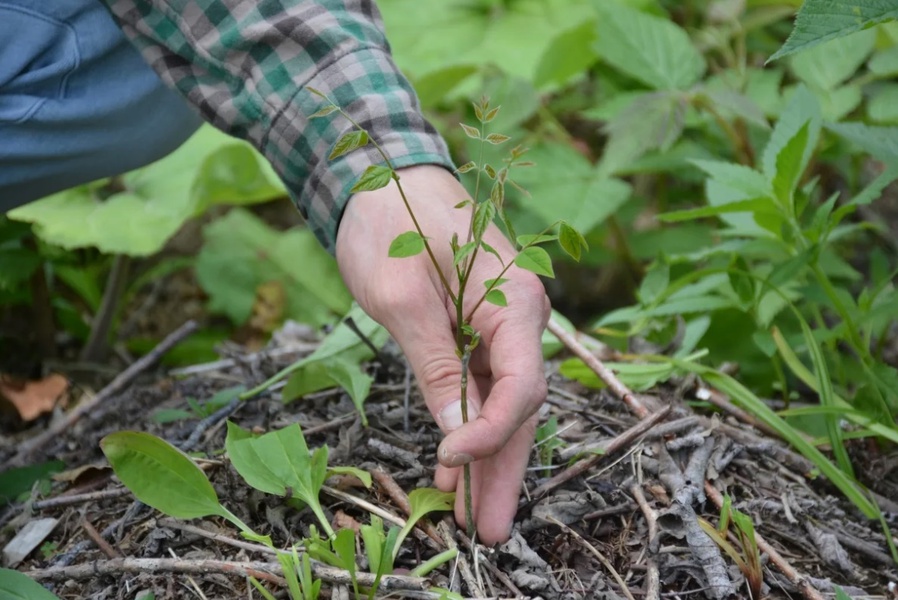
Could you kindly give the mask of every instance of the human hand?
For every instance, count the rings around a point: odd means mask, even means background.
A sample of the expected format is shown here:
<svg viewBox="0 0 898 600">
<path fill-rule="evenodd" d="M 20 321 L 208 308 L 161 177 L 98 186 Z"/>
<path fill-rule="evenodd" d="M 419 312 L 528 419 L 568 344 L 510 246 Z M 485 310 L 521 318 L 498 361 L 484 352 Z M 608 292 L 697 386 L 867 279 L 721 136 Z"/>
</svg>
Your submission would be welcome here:
<svg viewBox="0 0 898 600">
<path fill-rule="evenodd" d="M 538 277 L 513 265 L 504 276 L 508 281 L 501 287 L 508 300 L 507 308 L 481 303 L 470 324 L 481 334 L 481 343 L 471 356 L 468 392 L 469 422 L 462 427 L 460 400 L 461 363 L 455 352 L 455 309 L 426 253 L 402 259 L 388 257 L 389 245 L 398 234 L 415 229 L 394 183 L 388 187 L 355 195 L 346 207 L 337 236 L 336 255 L 340 271 L 350 291 L 365 311 L 388 330 L 407 356 L 432 416 L 446 436 L 439 447 L 435 485 L 445 491 L 458 490 L 455 512 L 457 520 L 464 525 L 464 499 L 461 466 L 470 462 L 473 512 L 480 540 L 487 544 L 502 542 L 509 537 L 536 428 L 536 411 L 545 399 L 547 391 L 540 341 L 550 314 L 550 304 Z M 452 207 L 470 195 L 446 169 L 433 166 L 418 166 L 398 170 L 405 193 L 444 273 L 454 274 L 449 240 L 456 231 L 462 240 L 466 235 L 471 212 Z M 481 282 L 497 276 L 503 267 L 496 257 L 481 251 L 474 264 L 465 305 L 467 315 L 486 289 Z M 516 251 L 493 224 L 484 235 L 484 240 L 499 252 L 506 264 L 513 260 Z"/>
</svg>

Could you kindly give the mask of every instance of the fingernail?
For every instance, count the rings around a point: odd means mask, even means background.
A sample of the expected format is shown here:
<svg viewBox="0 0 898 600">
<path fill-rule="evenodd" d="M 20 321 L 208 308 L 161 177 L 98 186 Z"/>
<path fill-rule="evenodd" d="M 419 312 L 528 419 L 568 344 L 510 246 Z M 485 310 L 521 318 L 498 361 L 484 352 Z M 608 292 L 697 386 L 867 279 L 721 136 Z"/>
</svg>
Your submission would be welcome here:
<svg viewBox="0 0 898 600">
<path fill-rule="evenodd" d="M 460 400 L 457 400 L 445 406 L 439 414 L 440 425 L 443 430 L 447 433 L 459 428 L 463 425 L 463 421 Z"/>
<path fill-rule="evenodd" d="M 450 467 L 460 467 L 474 461 L 474 457 L 468 454 L 460 453 L 451 454 L 447 451 L 443 451 L 443 455 L 444 459 L 443 464 Z"/>
</svg>

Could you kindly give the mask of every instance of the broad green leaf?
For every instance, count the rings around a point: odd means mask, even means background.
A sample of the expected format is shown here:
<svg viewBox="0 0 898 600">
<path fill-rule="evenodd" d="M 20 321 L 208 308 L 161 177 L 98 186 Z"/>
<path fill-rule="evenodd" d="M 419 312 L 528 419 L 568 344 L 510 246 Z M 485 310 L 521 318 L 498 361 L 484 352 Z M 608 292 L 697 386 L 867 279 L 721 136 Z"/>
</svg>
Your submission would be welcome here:
<svg viewBox="0 0 898 600">
<path fill-rule="evenodd" d="M 290 402 L 306 395 L 339 386 L 329 372 L 329 362 L 340 359 L 333 357 L 324 360 L 308 362 L 294 372 L 288 380 L 281 393 L 283 402 Z"/>
<path fill-rule="evenodd" d="M 644 391 L 655 387 L 671 378 L 675 373 L 676 369 L 670 365 L 626 363 L 610 362 L 605 365 L 613 371 L 624 384 L 637 391 Z M 563 376 L 577 381 L 587 387 L 597 389 L 605 389 L 606 385 L 591 368 L 584 364 L 582 360 L 575 358 L 566 360 L 559 366 L 559 371 Z"/>
<path fill-rule="evenodd" d="M 798 183 L 805 165 L 804 160 L 808 142 L 809 122 L 806 122 L 798 131 L 785 145 L 776 157 L 776 173 L 772 182 L 775 194 L 783 206 L 791 206 L 792 195 Z"/>
<path fill-rule="evenodd" d="M 807 50 L 817 45 L 870 27 L 875 24 L 884 22 L 898 18 L 898 0 L 806 0 L 798 12 L 794 29 L 785 43 L 768 61 L 772 61 L 803 50 Z"/>
<path fill-rule="evenodd" d="M 514 264 L 520 268 L 530 271 L 538 275 L 554 278 L 554 273 L 550 257 L 544 249 L 538 246 L 530 246 L 521 251 L 514 259 Z"/>
<path fill-rule="evenodd" d="M 858 32 L 845 37 L 834 39 L 793 56 L 790 61 L 791 71 L 800 79 L 813 88 L 825 91 L 830 91 L 850 78 L 866 60 L 875 47 L 876 32 L 868 30 Z"/>
<path fill-rule="evenodd" d="M 431 108 L 436 106 L 454 93 L 455 90 L 479 70 L 477 66 L 472 64 L 455 64 L 436 69 L 413 79 L 414 88 L 424 108 Z"/>
<path fill-rule="evenodd" d="M 545 88 L 554 85 L 562 85 L 583 74 L 597 61 L 598 57 L 593 47 L 596 36 L 596 26 L 594 21 L 584 21 L 575 27 L 561 32 L 555 37 L 543 54 L 535 70 L 533 81 L 534 85 L 539 88 Z"/>
<path fill-rule="evenodd" d="M 394 561 L 398 553 L 402 542 L 412 530 L 418 521 L 431 512 L 440 511 L 452 511 L 455 500 L 455 492 L 444 492 L 431 488 L 416 488 L 409 493 L 410 514 L 405 525 L 399 534 L 393 553 Z"/>
<path fill-rule="evenodd" d="M 292 495 L 306 503 L 316 516 L 330 538 L 334 533 L 323 511 L 318 496 L 320 489 L 327 477 L 327 447 L 323 446 L 310 453 L 299 425 L 295 424 L 257 437 L 252 437 L 238 426 L 228 421 L 228 433 L 225 444 L 228 455 L 235 469 L 251 487 L 273 495 L 286 496 L 288 487 Z"/>
<path fill-rule="evenodd" d="M 664 222 L 678 222 L 714 216 L 720 216 L 731 213 L 759 213 L 763 212 L 777 214 L 776 207 L 768 197 L 743 200 L 693 209 L 687 209 L 660 214 L 655 217 Z"/>
<path fill-rule="evenodd" d="M 64 462 L 57 460 L 8 469 L 0 473 L 0 506 L 12 501 L 22 494 L 30 492 L 35 483 L 63 470 L 66 466 Z"/>
<path fill-rule="evenodd" d="M 0 568 L 0 598 L 7 600 L 59 600 L 59 598 L 41 585 L 23 573 L 12 569 Z"/>
<path fill-rule="evenodd" d="M 501 290 L 497 289 L 493 289 L 486 294 L 485 300 L 490 303 L 498 306 L 503 307 L 507 306 L 507 300 L 505 294 Z"/>
<path fill-rule="evenodd" d="M 401 258 L 414 256 L 422 252 L 425 249 L 424 240 L 417 231 L 408 231 L 399 235 L 391 242 L 388 253 L 389 256 L 395 258 Z"/>
<path fill-rule="evenodd" d="M 351 131 L 340 138 L 335 145 L 329 156 L 329 160 L 333 160 L 369 143 L 369 137 L 367 131 Z"/>
<path fill-rule="evenodd" d="M 662 91 L 642 94 L 636 98 L 619 114 L 606 124 L 605 131 L 609 137 L 599 168 L 600 173 L 609 175 L 618 174 L 635 160 L 650 150 L 668 151 L 680 137 L 684 128 L 687 105 L 686 96 L 678 91 Z"/>
<path fill-rule="evenodd" d="M 216 515 L 226 516 L 220 504 L 216 493 L 206 476 L 187 455 L 160 438 L 144 432 L 122 431 L 108 435 L 101 440 L 100 445 L 115 473 L 125 486 L 142 502 L 168 515 L 182 519 L 188 519 Z"/>
<path fill-rule="evenodd" d="M 386 537 L 383 526 L 383 521 L 378 515 L 370 514 L 370 524 L 360 526 L 360 534 L 362 538 L 364 547 L 370 570 L 376 573 L 381 563 Z"/>
<path fill-rule="evenodd" d="M 706 173 L 716 181 L 738 193 L 744 199 L 754 198 L 773 195 L 773 191 L 769 181 L 759 172 L 749 167 L 734 163 L 706 160 L 693 160 L 692 163 Z"/>
<path fill-rule="evenodd" d="M 867 65 L 869 70 L 876 75 L 883 77 L 894 76 L 898 75 L 898 45 L 875 52 L 871 58 Z"/>
<path fill-rule="evenodd" d="M 0 289 L 12 289 L 28 280 L 41 264 L 42 260 L 35 251 L 25 248 L 0 248 Z"/>
<path fill-rule="evenodd" d="M 853 143 L 870 154 L 873 158 L 891 165 L 898 165 L 898 127 L 884 127 L 870 126 L 856 122 L 846 122 L 844 123 L 830 123 L 825 126 L 835 133 Z"/>
<path fill-rule="evenodd" d="M 484 281 L 484 286 L 488 288 L 495 287 L 497 288 L 509 280 L 505 278 L 497 278 L 495 279 L 488 279 Z"/>
<path fill-rule="evenodd" d="M 877 89 L 871 95 L 867 104 L 867 113 L 871 121 L 883 124 L 898 124 L 898 84 L 891 83 L 883 86 Z"/>
<path fill-rule="evenodd" d="M 366 170 L 358 181 L 351 189 L 352 193 L 377 190 L 387 186 L 393 178 L 393 171 L 389 167 L 377 165 L 371 165 Z"/>
<path fill-rule="evenodd" d="M 333 467 L 329 467 L 327 471 L 327 477 L 330 477 L 334 475 L 351 475 L 359 479 L 366 487 L 370 488 L 372 484 L 372 477 L 369 472 L 359 468 L 347 466 L 335 466 Z"/>
<path fill-rule="evenodd" d="M 571 256 L 575 260 L 579 262 L 583 250 L 588 250 L 588 245 L 582 234 L 565 222 L 561 222 L 559 230 L 559 243 L 563 250 Z"/>
<path fill-rule="evenodd" d="M 189 219 L 202 213 L 210 204 L 255 202 L 285 195 L 283 188 L 263 161 L 247 145 L 208 126 L 204 126 L 178 149 L 161 160 L 122 176 L 122 183 L 125 189 L 101 201 L 97 195 L 98 185 L 80 186 L 19 207 L 8 214 L 10 218 L 34 223 L 36 233 L 44 240 L 67 249 L 95 247 L 106 253 L 145 256 L 158 252 L 170 237 Z"/>
<path fill-rule="evenodd" d="M 367 420 L 364 409 L 364 402 L 369 394 L 373 378 L 362 370 L 358 364 L 344 358 L 333 358 L 326 363 L 329 377 L 348 393 L 360 415 L 363 425 L 367 427 Z"/>
<path fill-rule="evenodd" d="M 640 302 L 644 305 L 652 304 L 662 293 L 666 291 L 670 283 L 670 264 L 662 257 L 653 262 L 646 274 L 643 278 L 638 291 L 637 296 Z"/>
<path fill-rule="evenodd" d="M 742 94 L 732 89 L 706 88 L 702 93 L 712 105 L 725 116 L 740 118 L 765 130 L 771 128 L 760 105 L 747 95 Z"/>
<path fill-rule="evenodd" d="M 764 150 L 762 160 L 764 174 L 773 182 L 777 172 L 777 161 L 782 151 L 795 137 L 801 128 L 807 125 L 807 139 L 801 158 L 795 162 L 794 171 L 803 173 L 816 147 L 821 127 L 821 119 L 819 103 L 813 95 L 803 86 L 797 89 L 779 119 Z"/>
<path fill-rule="evenodd" d="M 358 585 L 356 575 L 356 571 L 357 567 L 355 559 L 355 532 L 351 529 L 348 528 L 339 530 L 336 534 L 336 536 L 332 541 L 332 546 L 341 563 L 340 567 L 349 572 L 352 585 L 356 598 L 359 598 Z"/>
<path fill-rule="evenodd" d="M 751 275 L 751 270 L 743 256 L 734 256 L 727 273 L 730 284 L 740 301 L 746 305 L 752 305 L 755 298 L 755 282 Z"/>
<path fill-rule="evenodd" d="M 467 0 L 448 0 L 432 3 L 415 0 L 381 0 L 378 4 L 384 20 L 392 51 L 401 69 L 415 79 L 452 67 L 498 65 L 511 75 L 531 80 L 543 57 L 559 34 L 596 17 L 587 0 L 518 0 L 500 5 L 489 2 L 471 2 Z M 522 33 L 526 31 L 527 43 L 521 44 Z"/>
<path fill-rule="evenodd" d="M 226 314 L 235 324 L 244 324 L 250 317 L 257 298 L 257 291 L 265 284 L 279 282 L 285 297 L 282 317 L 317 326 L 333 323 L 335 315 L 344 314 L 351 305 L 351 297 L 342 282 L 334 258 L 325 251 L 309 230 L 300 228 L 281 233 L 268 227 L 261 220 L 245 210 L 232 210 L 225 216 L 204 228 L 205 242 L 196 262 L 196 275 L 201 286 L 210 297 L 209 311 Z M 296 262 L 301 257 L 301 266 Z"/>
<path fill-rule="evenodd" d="M 599 11 L 597 39 L 594 46 L 602 60 L 651 88 L 660 90 L 687 89 L 697 82 L 704 73 L 706 65 L 702 56 L 692 43 L 687 33 L 672 21 L 647 14 L 626 6 L 599 0 L 593 2 Z"/>
<path fill-rule="evenodd" d="M 523 210 L 539 218 L 541 226 L 546 227 L 560 220 L 564 220 L 577 230 L 586 234 L 619 210 L 630 197 L 631 187 L 619 179 L 606 178 L 583 156 L 566 144 L 548 143 L 535 146 L 528 155 L 539 165 L 539 169 L 525 169 L 515 172 L 513 178 L 530 191 L 532 199 L 518 201 Z M 552 173 L 550 178 L 545 173 Z"/>
</svg>

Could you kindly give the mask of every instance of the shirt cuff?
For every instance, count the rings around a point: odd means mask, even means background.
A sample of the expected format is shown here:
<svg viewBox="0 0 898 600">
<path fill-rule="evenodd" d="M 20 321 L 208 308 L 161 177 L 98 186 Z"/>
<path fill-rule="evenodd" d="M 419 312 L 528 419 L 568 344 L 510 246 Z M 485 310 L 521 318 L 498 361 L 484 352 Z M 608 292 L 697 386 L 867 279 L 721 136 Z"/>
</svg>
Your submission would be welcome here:
<svg viewBox="0 0 898 600">
<path fill-rule="evenodd" d="M 277 170 L 315 235 L 329 252 L 334 253 L 337 230 L 343 211 L 351 196 L 351 189 L 368 166 L 384 164 L 383 159 L 371 143 L 332 160 L 327 159 L 337 141 L 356 128 L 338 111 L 316 119 L 308 118 L 328 103 L 309 90 L 309 86 L 325 94 L 367 131 L 386 153 L 395 168 L 424 164 L 440 165 L 452 171 L 454 167 L 444 140 L 422 115 L 416 95 L 386 50 L 378 46 L 357 46 L 351 51 L 336 57 L 330 64 L 321 67 L 307 83 L 298 89 L 292 99 L 271 123 L 268 133 L 259 147 Z"/>
</svg>

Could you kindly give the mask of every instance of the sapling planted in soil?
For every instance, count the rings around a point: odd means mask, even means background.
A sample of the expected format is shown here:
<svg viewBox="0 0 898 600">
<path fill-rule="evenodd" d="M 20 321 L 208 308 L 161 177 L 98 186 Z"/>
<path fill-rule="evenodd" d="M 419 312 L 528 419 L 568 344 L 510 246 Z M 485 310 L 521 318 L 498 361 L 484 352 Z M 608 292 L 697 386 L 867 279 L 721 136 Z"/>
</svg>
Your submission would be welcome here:
<svg viewBox="0 0 898 600">
<path fill-rule="evenodd" d="M 577 261 L 587 246 L 584 237 L 568 223 L 558 220 L 537 235 L 517 236 L 505 208 L 506 183 L 522 190 L 509 176 L 511 168 L 533 166 L 530 162 L 521 159 L 528 149 L 521 146 L 514 147 L 498 169 L 483 161 L 483 150 L 486 144 L 501 145 L 509 141 L 509 137 L 499 133 L 486 133 L 487 126 L 499 114 L 500 106 L 492 107 L 486 96 L 473 104 L 478 126 L 460 124 L 466 135 L 480 143 L 479 160 L 468 162 L 457 169 L 458 174 L 471 173 L 476 177 L 472 197 L 459 202 L 454 208 L 471 211 L 467 231 L 456 232 L 450 240 L 431 240 L 422 229 L 391 160 L 381 145 L 355 120 L 320 90 L 308 89 L 327 103 L 310 118 L 325 118 L 337 113 L 352 124 L 353 130 L 339 138 L 328 158 L 334 159 L 371 143 L 384 162 L 369 166 L 351 189 L 353 193 L 382 189 L 394 182 L 415 229 L 400 234 L 391 242 L 388 252 L 390 257 L 404 258 L 426 253 L 455 312 L 455 352 L 461 364 L 461 375 L 459 383 L 462 422 L 469 422 L 468 391 L 468 368 L 471 357 L 480 342 L 480 335 L 471 325 L 473 316 L 484 302 L 504 307 L 509 303 L 501 287 L 507 280 L 504 276 L 513 265 L 542 276 L 554 277 L 550 255 L 539 245 L 556 240 L 563 250 Z M 483 288 L 473 289 L 469 286 L 474 265 L 481 252 L 493 254 L 503 266 L 494 277 L 482 282 Z M 484 232 L 498 219 L 516 252 L 512 261 L 506 262 L 494 248 L 484 241 Z M 469 535 L 474 536 L 474 523 L 472 511 L 470 464 L 463 467 L 465 516 Z M 436 257 L 431 244 L 449 242 L 453 257 L 452 273 L 442 267 Z M 486 177 L 491 181 L 489 194 L 481 200 L 481 192 Z M 465 300 L 470 294 L 477 299 L 465 313 Z"/>
</svg>

